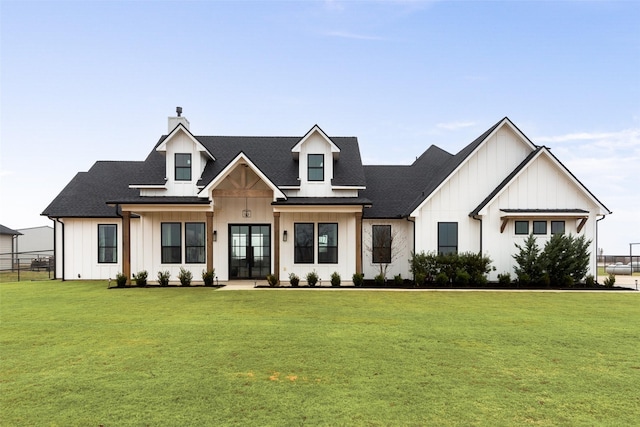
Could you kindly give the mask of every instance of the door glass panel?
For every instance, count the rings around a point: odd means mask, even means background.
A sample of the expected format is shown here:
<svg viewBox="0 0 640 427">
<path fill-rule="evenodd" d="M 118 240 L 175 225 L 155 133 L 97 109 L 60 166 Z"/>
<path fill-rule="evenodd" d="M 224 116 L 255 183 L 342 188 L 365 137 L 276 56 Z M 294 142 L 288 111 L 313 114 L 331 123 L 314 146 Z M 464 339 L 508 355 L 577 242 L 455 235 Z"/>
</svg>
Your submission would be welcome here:
<svg viewBox="0 0 640 427">
<path fill-rule="evenodd" d="M 266 277 L 270 272 L 270 226 L 266 225 L 232 225 L 230 228 L 230 248 L 229 252 L 230 256 L 229 263 L 231 279 L 261 279 Z"/>
</svg>

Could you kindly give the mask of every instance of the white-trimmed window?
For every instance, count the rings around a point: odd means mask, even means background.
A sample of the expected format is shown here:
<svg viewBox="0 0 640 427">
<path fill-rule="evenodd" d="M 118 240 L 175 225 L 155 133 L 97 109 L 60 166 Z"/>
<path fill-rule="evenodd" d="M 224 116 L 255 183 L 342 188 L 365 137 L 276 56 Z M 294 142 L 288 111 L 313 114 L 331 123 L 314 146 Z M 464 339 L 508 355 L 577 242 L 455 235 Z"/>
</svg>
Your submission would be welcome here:
<svg viewBox="0 0 640 427">
<path fill-rule="evenodd" d="M 324 154 L 308 154 L 307 161 L 308 159 L 308 181 L 324 181 Z"/>
<path fill-rule="evenodd" d="M 191 181 L 192 174 L 191 171 L 191 153 L 175 153 L 175 181 Z"/>
</svg>

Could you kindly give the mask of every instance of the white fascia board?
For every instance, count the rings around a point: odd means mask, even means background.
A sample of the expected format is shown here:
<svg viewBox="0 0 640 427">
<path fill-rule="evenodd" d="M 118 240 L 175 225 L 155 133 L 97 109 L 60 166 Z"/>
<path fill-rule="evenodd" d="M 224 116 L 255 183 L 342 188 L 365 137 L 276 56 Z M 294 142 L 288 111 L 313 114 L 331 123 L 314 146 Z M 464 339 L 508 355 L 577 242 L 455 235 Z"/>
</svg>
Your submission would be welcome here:
<svg viewBox="0 0 640 427">
<path fill-rule="evenodd" d="M 287 199 L 287 196 L 275 184 L 271 182 L 265 174 L 246 156 L 244 152 L 241 152 L 208 184 L 198 193 L 208 194 L 209 190 L 216 187 L 220 184 L 233 169 L 242 163 L 246 163 L 259 178 L 266 183 L 269 188 L 273 191 L 273 201 L 280 199 Z"/>
<path fill-rule="evenodd" d="M 213 204 L 209 203 L 210 204 L 121 204 L 120 206 L 122 210 L 130 211 L 134 213 L 155 212 L 169 212 L 173 211 L 178 212 L 206 212 L 212 210 Z"/>
<path fill-rule="evenodd" d="M 215 158 L 212 153 L 209 152 L 192 133 L 181 124 L 183 123 L 179 123 L 173 130 L 165 139 L 156 149 L 156 151 L 161 152 L 166 152 L 166 147 L 169 141 L 174 137 L 180 132 L 185 133 L 188 137 L 194 143 L 196 147 L 199 152 L 204 152 L 210 159 L 215 161 Z"/>
<path fill-rule="evenodd" d="M 537 147 L 506 117 L 505 117 L 493 131 L 486 136 L 483 140 L 447 177 L 439 184 L 437 188 L 428 195 L 410 215 L 410 217 L 417 217 L 421 214 L 419 212 L 430 199 L 435 194 L 440 191 L 443 186 L 461 169 L 465 166 L 470 159 L 482 148 L 485 143 L 489 140 L 501 129 L 506 125 L 528 145 L 529 145 L 533 152 Z"/>
<path fill-rule="evenodd" d="M 362 212 L 362 205 L 295 205 L 291 206 L 281 205 L 276 205 L 272 207 L 274 212 L 287 213 L 353 213 Z"/>
<path fill-rule="evenodd" d="M 330 146 L 333 157 L 335 159 L 339 158 L 340 149 L 322 129 L 316 124 L 310 129 L 292 149 L 291 151 L 294 155 L 294 157 L 297 157 L 301 151 L 301 146 L 316 132 L 320 134 Z"/>
<path fill-rule="evenodd" d="M 502 219 L 509 218 L 507 219 L 528 218 L 582 218 L 587 217 L 590 213 L 582 212 L 564 212 L 560 211 L 556 212 L 533 211 L 529 212 L 501 212 L 500 218 Z"/>
<path fill-rule="evenodd" d="M 300 190 L 301 187 L 299 185 L 297 186 L 280 186 L 279 188 L 283 190 Z"/>
<path fill-rule="evenodd" d="M 156 189 L 167 190 L 166 185 L 152 185 L 140 184 L 138 185 L 134 184 L 130 184 L 128 187 L 132 189 Z"/>
<path fill-rule="evenodd" d="M 364 186 L 332 186 L 332 189 L 335 190 L 366 190 L 366 187 Z"/>
</svg>

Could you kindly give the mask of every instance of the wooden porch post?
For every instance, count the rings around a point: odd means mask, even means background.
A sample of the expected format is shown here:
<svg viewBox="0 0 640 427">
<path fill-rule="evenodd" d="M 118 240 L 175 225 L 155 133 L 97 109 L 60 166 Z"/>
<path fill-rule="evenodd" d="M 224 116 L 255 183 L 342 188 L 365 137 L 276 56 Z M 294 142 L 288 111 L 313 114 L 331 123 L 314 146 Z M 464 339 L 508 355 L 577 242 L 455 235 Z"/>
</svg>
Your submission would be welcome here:
<svg viewBox="0 0 640 427">
<path fill-rule="evenodd" d="M 355 214 L 356 220 L 356 272 L 360 274 L 363 272 L 362 267 L 362 212 L 358 212 Z"/>
<path fill-rule="evenodd" d="M 122 211 L 122 224 L 123 228 L 122 233 L 123 237 L 122 250 L 123 270 L 123 274 L 127 279 L 126 284 L 131 284 L 131 268 L 130 261 L 131 263 L 130 236 L 130 225 L 131 211 Z"/>
<path fill-rule="evenodd" d="M 213 270 L 213 218 L 214 214 L 211 210 L 206 213 L 206 243 L 207 247 L 206 254 L 206 259 L 207 271 Z"/>
<path fill-rule="evenodd" d="M 274 220 L 274 274 L 279 277 L 280 265 L 280 212 L 273 212 Z"/>
</svg>

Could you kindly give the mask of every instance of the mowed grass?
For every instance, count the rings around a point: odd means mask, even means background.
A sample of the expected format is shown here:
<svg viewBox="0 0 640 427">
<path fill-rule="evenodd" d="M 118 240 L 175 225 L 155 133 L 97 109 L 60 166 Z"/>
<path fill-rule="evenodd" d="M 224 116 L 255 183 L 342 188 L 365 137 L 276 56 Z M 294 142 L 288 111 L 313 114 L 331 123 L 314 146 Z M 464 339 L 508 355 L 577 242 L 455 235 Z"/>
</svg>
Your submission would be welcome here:
<svg viewBox="0 0 640 427">
<path fill-rule="evenodd" d="M 121 426 L 236 425 L 240 426 L 353 425 L 379 426 L 464 425 L 637 425 L 640 419 L 640 295 L 624 293 L 414 292 L 289 290 L 223 291 L 207 288 L 106 289 L 105 282 L 43 282 L 0 283 L 1 333 L 0 425 Z"/>
</svg>

